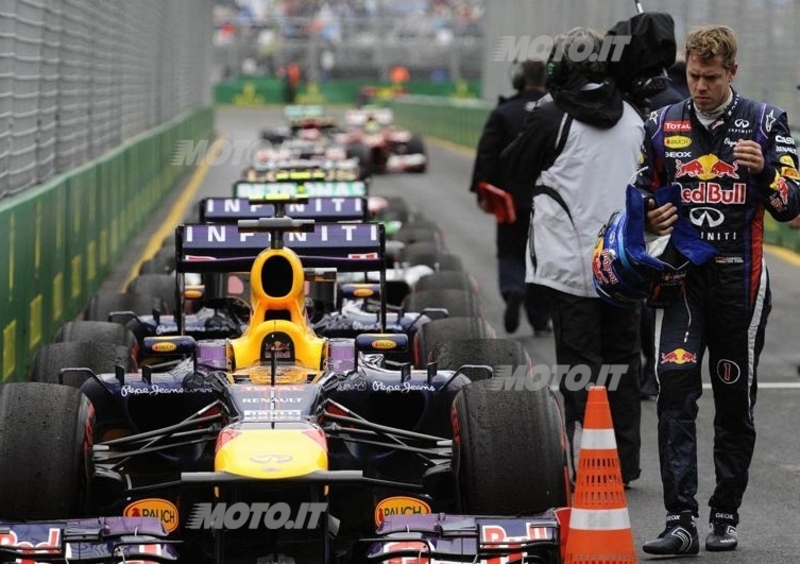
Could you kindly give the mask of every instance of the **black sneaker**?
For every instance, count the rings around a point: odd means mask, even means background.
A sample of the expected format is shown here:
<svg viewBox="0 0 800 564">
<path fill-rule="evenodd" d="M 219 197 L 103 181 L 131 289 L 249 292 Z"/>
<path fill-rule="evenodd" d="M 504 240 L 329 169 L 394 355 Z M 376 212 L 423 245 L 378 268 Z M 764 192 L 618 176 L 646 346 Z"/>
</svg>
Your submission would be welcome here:
<svg viewBox="0 0 800 564">
<path fill-rule="evenodd" d="M 738 536 L 736 527 L 738 523 L 738 519 L 735 513 L 712 510 L 710 517 L 709 532 L 706 538 L 705 545 L 707 551 L 728 551 L 736 549 L 738 542 Z"/>
<path fill-rule="evenodd" d="M 643 547 L 644 553 L 660 555 L 693 555 L 699 553 L 699 541 L 695 518 L 691 511 L 685 511 L 679 514 L 668 514 L 666 520 L 666 526 L 663 532 L 656 539 L 646 542 Z"/>
<path fill-rule="evenodd" d="M 506 300 L 506 307 L 504 317 L 504 326 L 507 333 L 512 334 L 516 332 L 519 326 L 520 320 L 520 309 L 525 297 L 519 293 L 510 293 Z"/>
</svg>

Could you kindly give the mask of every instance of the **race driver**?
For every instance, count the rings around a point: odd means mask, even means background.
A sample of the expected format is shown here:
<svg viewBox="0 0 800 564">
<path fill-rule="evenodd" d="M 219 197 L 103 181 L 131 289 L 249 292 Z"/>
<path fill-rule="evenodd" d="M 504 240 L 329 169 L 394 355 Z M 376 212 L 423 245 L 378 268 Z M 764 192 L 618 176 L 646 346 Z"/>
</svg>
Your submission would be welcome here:
<svg viewBox="0 0 800 564">
<path fill-rule="evenodd" d="M 682 187 L 680 210 L 670 203 L 648 211 L 648 230 L 661 236 L 670 233 L 679 213 L 690 221 L 705 240 L 716 248 L 716 258 L 700 267 L 689 266 L 682 297 L 656 311 L 656 371 L 660 386 L 657 406 L 659 451 L 667 527 L 657 538 L 646 543 L 642 549 L 649 554 L 698 554 L 699 544 L 695 521 L 699 516 L 696 496 L 698 485 L 696 428 L 697 402 L 702 393 L 701 364 L 707 347 L 716 414 L 714 421 L 714 460 L 717 484 L 709 501 L 709 530 L 704 547 L 710 551 L 734 550 L 738 543 L 739 510 L 746 487 L 756 437 L 753 415 L 757 389 L 756 372 L 770 306 L 770 291 L 762 247 L 765 209 L 779 222 L 791 221 L 800 211 L 800 192 L 797 151 L 783 109 L 744 98 L 730 86 L 737 72 L 737 40 L 729 27 L 714 25 L 693 30 L 686 39 L 687 77 L 691 98 L 653 112 L 645 125 L 646 134 L 642 154 L 644 171 L 638 176 L 637 187 L 651 192 L 676 182 Z"/>
</svg>

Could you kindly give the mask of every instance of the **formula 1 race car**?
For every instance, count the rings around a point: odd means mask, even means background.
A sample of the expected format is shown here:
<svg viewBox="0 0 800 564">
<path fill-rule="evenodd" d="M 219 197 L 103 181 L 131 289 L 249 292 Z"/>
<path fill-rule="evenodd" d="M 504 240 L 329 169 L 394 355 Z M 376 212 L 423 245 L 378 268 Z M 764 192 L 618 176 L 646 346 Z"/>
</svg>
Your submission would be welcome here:
<svg viewBox="0 0 800 564">
<path fill-rule="evenodd" d="M 264 169 L 249 168 L 243 171 L 242 178 L 234 184 L 233 196 L 256 199 L 262 199 L 277 194 L 296 194 L 312 197 L 354 196 L 355 197 L 366 196 L 368 192 L 369 180 L 362 177 L 356 163 L 322 163 L 315 161 L 300 160 L 276 163 Z"/>
<path fill-rule="evenodd" d="M 380 295 L 385 296 L 390 304 L 398 305 L 409 291 L 408 283 L 399 279 L 385 279 L 383 283 L 358 283 L 357 277 L 350 283 L 342 283 L 338 277 L 339 271 L 357 270 L 361 263 L 356 260 L 340 263 L 339 268 L 313 268 L 318 255 L 340 253 L 344 262 L 353 244 L 338 246 L 333 238 L 323 241 L 311 233 L 302 243 L 295 246 L 306 266 L 304 270 L 305 282 L 308 286 L 305 307 L 314 331 L 324 337 L 355 337 L 359 332 L 380 331 L 405 334 L 413 339 L 415 332 L 430 319 L 421 312 L 399 311 L 397 307 L 390 311 L 381 306 Z M 196 338 L 211 339 L 238 337 L 246 328 L 251 312 L 247 302 L 250 291 L 249 272 L 229 272 L 224 262 L 219 271 L 205 271 L 196 283 L 188 285 L 184 282 L 178 310 L 184 312 L 182 324 L 174 313 L 137 314 L 130 312 L 126 318 L 120 313 L 114 314 L 114 320 L 125 323 L 141 343 L 147 337 L 186 334 Z M 255 258 L 262 243 L 243 246 L 238 241 L 243 234 L 234 233 L 237 220 L 290 216 L 296 219 L 312 219 L 321 223 L 324 229 L 334 229 L 325 222 L 349 222 L 366 220 L 367 206 L 365 198 L 316 198 L 301 200 L 294 198 L 283 201 L 257 201 L 239 198 L 212 197 L 200 201 L 200 219 L 203 224 L 228 225 L 227 230 L 217 226 L 217 237 L 226 243 L 223 251 L 220 247 L 202 249 L 203 256 L 223 258 L 233 252 L 242 260 Z M 385 250 L 388 244 L 363 230 L 352 230 L 347 226 L 343 228 L 357 245 L 360 235 L 364 250 L 389 262 Z M 185 253 L 199 253 L 193 243 L 181 243 L 176 250 L 178 264 L 191 266 L 192 256 Z M 165 282 L 163 292 L 174 294 L 178 286 L 173 275 L 159 275 Z M 193 234 L 207 228 L 203 225 L 186 224 L 180 228 Z M 361 282 L 368 280 L 364 271 Z"/>
<path fill-rule="evenodd" d="M 287 106 L 283 112 L 288 125 L 263 129 L 260 137 L 264 142 L 254 154 L 254 166 L 261 167 L 287 160 L 300 159 L 309 159 L 329 161 L 343 161 L 348 159 L 346 147 L 337 140 L 337 136 L 343 132 L 335 118 L 326 115 L 323 106 Z"/>
<path fill-rule="evenodd" d="M 179 267 L 197 272 L 226 262 L 234 271 L 249 263 L 253 315 L 239 338 L 204 341 L 182 336 L 147 339 L 149 353 L 184 357 L 176 362 L 130 371 L 121 365 L 109 373 L 94 374 L 79 357 L 73 365 L 53 365 L 48 382 L 9 383 L 0 388 L 0 553 L 8 560 L 109 564 L 319 562 L 323 564 L 381 562 L 423 554 L 426 560 L 475 562 L 499 557 L 556 564 L 560 561 L 560 523 L 554 509 L 570 505 L 564 434 L 558 405 L 549 388 L 510 391 L 486 367 L 470 366 L 472 379 L 462 370 L 387 368 L 384 353 L 409 346 L 407 336 L 372 332 L 344 342 L 325 339 L 313 333 L 305 315 L 304 268 L 298 255 L 284 244 L 300 244 L 312 235 L 351 245 L 349 261 L 363 261 L 361 268 L 380 268 L 379 257 L 365 251 L 361 238 L 344 235 L 357 231 L 381 240 L 381 224 L 316 225 L 309 221 L 273 218 L 241 222 L 239 226 L 183 226 L 177 234 L 188 260 Z M 254 260 L 240 257 L 242 248 L 225 250 L 224 237 L 235 234 L 244 244 L 266 238 L 270 243 Z M 340 266 L 341 259 L 322 250 L 317 262 Z M 208 256 L 205 251 L 221 249 L 221 256 Z"/>
<path fill-rule="evenodd" d="M 288 105 L 284 107 L 283 114 L 285 121 L 285 125 L 263 128 L 260 137 L 275 144 L 279 144 L 287 140 L 300 137 L 303 132 L 315 132 L 322 134 L 331 131 L 338 131 L 339 127 L 335 118 L 326 115 L 325 108 L 320 105 Z"/>
<path fill-rule="evenodd" d="M 424 141 L 422 137 L 409 131 L 395 128 L 392 110 L 387 108 L 364 108 L 346 111 L 345 122 L 349 126 L 346 132 L 335 137 L 340 145 L 346 146 L 348 156 L 358 158 L 366 175 L 391 172 L 415 172 L 422 173 L 427 171 L 428 159 Z"/>
</svg>

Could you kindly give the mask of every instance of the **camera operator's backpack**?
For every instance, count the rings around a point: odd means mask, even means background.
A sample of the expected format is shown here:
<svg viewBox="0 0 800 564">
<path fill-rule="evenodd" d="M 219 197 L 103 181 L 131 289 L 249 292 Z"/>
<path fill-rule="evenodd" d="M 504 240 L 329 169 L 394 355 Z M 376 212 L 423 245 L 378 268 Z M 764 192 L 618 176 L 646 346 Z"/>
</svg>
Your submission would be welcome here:
<svg viewBox="0 0 800 564">
<path fill-rule="evenodd" d="M 631 41 L 623 46 L 620 60 L 609 61 L 609 72 L 625 95 L 637 103 L 667 88 L 671 82 L 666 71 L 675 63 L 677 50 L 674 28 L 674 20 L 670 14 L 658 12 L 644 12 L 636 15 L 629 19 L 618 22 L 607 32 L 605 36 L 629 36 Z M 615 49 L 611 49 L 608 53 L 613 56 Z"/>
</svg>

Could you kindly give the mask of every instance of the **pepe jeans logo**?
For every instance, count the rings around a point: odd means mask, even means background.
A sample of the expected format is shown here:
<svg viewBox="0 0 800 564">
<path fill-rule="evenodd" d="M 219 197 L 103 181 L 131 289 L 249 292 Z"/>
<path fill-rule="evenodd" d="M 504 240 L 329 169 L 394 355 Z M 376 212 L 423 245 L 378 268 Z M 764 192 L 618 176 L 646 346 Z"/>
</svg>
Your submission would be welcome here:
<svg viewBox="0 0 800 564">
<path fill-rule="evenodd" d="M 372 391 L 395 392 L 408 393 L 412 391 L 435 391 L 435 387 L 429 385 L 417 384 L 413 384 L 409 382 L 404 382 L 400 384 L 387 384 L 381 381 L 374 381 L 372 385 Z"/>
<path fill-rule="evenodd" d="M 205 388 L 187 389 L 180 387 L 162 387 L 157 384 L 153 384 L 152 386 L 146 387 L 137 387 L 130 385 L 121 386 L 120 394 L 123 398 L 132 395 L 167 395 L 191 393 L 213 393 L 212 389 Z"/>
</svg>

